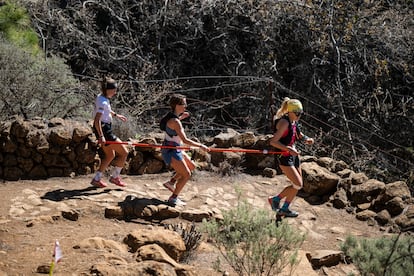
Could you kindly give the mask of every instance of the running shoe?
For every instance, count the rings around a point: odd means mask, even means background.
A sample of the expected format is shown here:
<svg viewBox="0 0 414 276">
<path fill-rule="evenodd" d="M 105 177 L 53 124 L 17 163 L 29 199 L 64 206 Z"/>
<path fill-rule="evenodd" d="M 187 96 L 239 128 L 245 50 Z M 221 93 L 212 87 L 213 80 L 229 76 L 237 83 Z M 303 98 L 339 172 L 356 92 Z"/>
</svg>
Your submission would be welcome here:
<svg viewBox="0 0 414 276">
<path fill-rule="evenodd" d="M 163 186 L 169 190 L 169 191 L 174 192 L 175 188 L 175 184 L 173 182 L 169 181 L 168 181 L 164 183 L 163 182 Z"/>
<path fill-rule="evenodd" d="M 277 197 L 274 197 L 270 196 L 269 198 L 268 196 L 268 201 L 271 206 L 271 207 L 273 211 L 277 211 L 279 209 L 280 201 L 275 198 Z"/>
<path fill-rule="evenodd" d="M 186 203 L 177 197 L 173 198 L 174 197 L 170 197 L 168 200 L 168 203 L 173 206 L 185 206 L 186 204 Z"/>
<path fill-rule="evenodd" d="M 101 180 L 97 180 L 93 179 L 92 178 L 91 185 L 95 186 L 93 187 L 103 188 L 107 187 L 107 184 L 100 179 Z"/>
<path fill-rule="evenodd" d="M 127 184 L 123 182 L 119 176 L 117 177 L 110 177 L 109 181 L 114 184 L 121 187 L 125 187 L 126 185 Z"/>
<path fill-rule="evenodd" d="M 280 209 L 279 208 L 278 215 L 288 217 L 296 217 L 300 214 L 298 212 L 290 210 L 291 209 Z"/>
</svg>

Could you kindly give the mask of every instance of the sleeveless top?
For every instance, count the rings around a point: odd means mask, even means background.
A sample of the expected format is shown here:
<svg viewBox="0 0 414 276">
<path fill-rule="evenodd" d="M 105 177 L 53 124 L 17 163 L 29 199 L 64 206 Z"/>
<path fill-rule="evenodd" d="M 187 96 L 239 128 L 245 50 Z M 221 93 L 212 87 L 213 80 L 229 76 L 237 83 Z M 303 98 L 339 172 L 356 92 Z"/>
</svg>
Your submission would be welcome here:
<svg viewBox="0 0 414 276">
<path fill-rule="evenodd" d="M 180 137 L 177 135 L 176 131 L 172 129 L 167 126 L 166 125 L 164 140 L 170 142 L 174 142 L 179 145 L 181 145 L 182 142 Z"/>
<path fill-rule="evenodd" d="M 300 133 L 299 127 L 297 123 L 296 122 L 292 124 L 289 119 L 287 115 L 285 115 L 280 118 L 275 120 L 275 124 L 274 122 L 275 127 L 274 132 L 278 131 L 276 127 L 279 120 L 283 119 L 287 120 L 289 124 L 288 127 L 279 140 L 283 145 L 288 146 L 293 146 L 297 138 L 298 133 Z M 286 153 L 282 153 L 283 156 L 288 156 L 291 154 Z"/>
</svg>

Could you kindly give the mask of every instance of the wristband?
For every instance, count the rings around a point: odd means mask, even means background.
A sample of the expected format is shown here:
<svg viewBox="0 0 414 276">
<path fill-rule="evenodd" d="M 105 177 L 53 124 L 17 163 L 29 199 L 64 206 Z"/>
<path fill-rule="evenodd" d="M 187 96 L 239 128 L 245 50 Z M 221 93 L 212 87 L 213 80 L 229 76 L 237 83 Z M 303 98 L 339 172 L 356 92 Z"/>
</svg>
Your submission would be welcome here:
<svg viewBox="0 0 414 276">
<path fill-rule="evenodd" d="M 114 117 L 117 117 L 117 113 L 114 112 Z"/>
</svg>

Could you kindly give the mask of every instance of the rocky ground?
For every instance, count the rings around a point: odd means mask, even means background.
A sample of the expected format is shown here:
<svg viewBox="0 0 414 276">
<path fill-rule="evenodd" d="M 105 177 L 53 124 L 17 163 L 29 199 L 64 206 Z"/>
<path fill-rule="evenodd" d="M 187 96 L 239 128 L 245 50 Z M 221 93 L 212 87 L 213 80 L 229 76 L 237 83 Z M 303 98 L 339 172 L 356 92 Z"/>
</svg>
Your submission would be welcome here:
<svg viewBox="0 0 414 276">
<path fill-rule="evenodd" d="M 89 182 L 92 176 L 83 176 L 71 178 L 52 178 L 47 180 L 31 181 L 5 182 L 0 184 L 0 275 L 36 275 L 39 266 L 48 266 L 51 262 L 55 239 L 60 242 L 63 258 L 55 270 L 55 275 L 92 275 L 91 268 L 94 264 L 103 262 L 112 263 L 123 263 L 134 262 L 133 256 L 126 250 L 116 250 L 103 247 L 84 248 L 77 246 L 87 238 L 102 238 L 106 240 L 113 240 L 122 244 L 123 239 L 134 230 L 156 227 L 161 224 L 137 219 L 128 221 L 105 218 L 104 212 L 107 207 L 116 206 L 129 195 L 142 198 L 166 200 L 171 193 L 161 185 L 171 175 L 168 173 L 152 175 L 124 176 L 127 188 L 122 188 L 112 185 L 105 189 L 96 189 L 89 186 Z M 358 275 L 354 265 L 342 263 L 336 266 L 313 269 L 306 257 L 307 253 L 313 254 L 319 250 L 339 250 L 339 244 L 349 234 L 366 237 L 373 237 L 387 234 L 375 226 L 368 226 L 366 222 L 358 221 L 355 216 L 334 208 L 327 203 L 320 205 L 311 205 L 301 197 L 297 197 L 292 208 L 301 212 L 297 219 L 287 219 L 290 224 L 306 234 L 306 239 L 300 250 L 301 262 L 292 275 L 347 275 L 352 272 Z M 267 178 L 242 174 L 230 177 L 224 177 L 211 173 L 197 171 L 182 192 L 182 198 L 188 202 L 186 209 L 218 208 L 223 209 L 233 208 L 237 201 L 236 186 L 241 187 L 245 198 L 256 207 L 270 210 L 266 198 L 280 191 L 288 183 L 283 175 L 279 175 L 274 178 Z M 233 270 L 225 263 L 221 272 L 213 270 L 213 264 L 219 254 L 213 245 L 204 240 L 187 263 L 195 267 L 198 275 L 223 275 L 224 270 L 230 275 L 235 275 Z M 76 210 L 79 215 L 77 220 L 64 219 L 61 212 L 68 209 Z M 162 224 L 190 223 L 187 221 L 178 218 L 162 221 Z"/>
</svg>

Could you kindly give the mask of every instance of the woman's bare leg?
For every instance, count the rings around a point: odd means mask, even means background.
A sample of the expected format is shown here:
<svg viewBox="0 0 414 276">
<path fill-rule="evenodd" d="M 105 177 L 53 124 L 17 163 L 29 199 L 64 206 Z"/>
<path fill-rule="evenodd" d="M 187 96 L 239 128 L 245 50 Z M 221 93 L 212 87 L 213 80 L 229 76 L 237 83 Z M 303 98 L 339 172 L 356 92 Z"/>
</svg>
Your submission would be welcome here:
<svg viewBox="0 0 414 276">
<path fill-rule="evenodd" d="M 281 165 L 280 167 L 282 171 L 286 176 L 292 183 L 293 185 L 290 186 L 285 188 L 279 195 L 280 199 L 286 197 L 286 201 L 291 202 L 292 202 L 295 197 L 296 196 L 298 191 L 302 188 L 303 184 L 301 172 L 301 170 L 299 167 L 298 169 L 292 166 L 283 166 Z"/>
<path fill-rule="evenodd" d="M 172 158 L 171 162 L 171 166 L 175 171 L 178 178 L 175 189 L 173 193 L 174 195 L 178 196 L 181 191 L 190 178 L 191 176 L 191 172 L 189 168 L 187 166 L 185 159 L 180 161 L 173 158 Z"/>
</svg>

